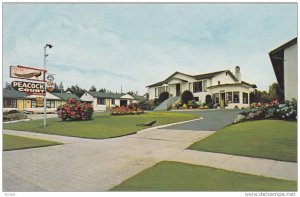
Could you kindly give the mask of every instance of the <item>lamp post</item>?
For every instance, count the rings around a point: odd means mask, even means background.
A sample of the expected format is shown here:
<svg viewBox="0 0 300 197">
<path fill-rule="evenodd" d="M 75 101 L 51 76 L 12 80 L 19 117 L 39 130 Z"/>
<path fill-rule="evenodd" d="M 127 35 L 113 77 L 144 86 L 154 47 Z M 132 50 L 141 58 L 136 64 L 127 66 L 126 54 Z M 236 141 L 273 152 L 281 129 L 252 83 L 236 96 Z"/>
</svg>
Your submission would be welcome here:
<svg viewBox="0 0 300 197">
<path fill-rule="evenodd" d="M 44 127 L 46 127 L 46 75 L 44 75 L 44 89 L 45 87 L 44 91 L 45 89 L 44 102 Z M 48 46 L 50 50 L 53 46 L 54 45 L 48 44 L 47 43 L 44 47 L 44 70 L 46 70 L 46 57 L 49 55 L 45 53 L 47 52 L 46 51 L 46 50 Z"/>
</svg>

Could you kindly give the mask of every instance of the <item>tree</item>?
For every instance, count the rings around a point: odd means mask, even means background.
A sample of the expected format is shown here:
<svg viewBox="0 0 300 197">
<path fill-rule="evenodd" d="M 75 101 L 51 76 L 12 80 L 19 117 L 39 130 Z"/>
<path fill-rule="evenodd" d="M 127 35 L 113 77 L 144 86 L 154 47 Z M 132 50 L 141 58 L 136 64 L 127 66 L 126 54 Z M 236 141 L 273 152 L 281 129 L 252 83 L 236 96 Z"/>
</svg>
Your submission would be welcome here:
<svg viewBox="0 0 300 197">
<path fill-rule="evenodd" d="M 188 104 L 189 101 L 194 100 L 193 93 L 191 91 L 187 90 L 185 90 L 182 94 L 181 99 L 182 103 L 187 104 Z"/>
<path fill-rule="evenodd" d="M 160 104 L 161 103 L 169 98 L 169 93 L 167 92 L 162 92 L 161 94 L 160 92 L 159 99 Z"/>
<path fill-rule="evenodd" d="M 260 97 L 261 99 L 262 92 L 256 89 L 254 91 L 250 93 L 250 103 L 256 103 L 260 102 Z"/>
<path fill-rule="evenodd" d="M 89 91 L 97 92 L 95 91 L 97 91 L 95 86 L 93 84 Z"/>
<path fill-rule="evenodd" d="M 10 83 L 8 82 L 6 82 L 5 85 L 5 89 L 10 90 L 12 90 L 13 89 Z"/>
<path fill-rule="evenodd" d="M 281 102 L 285 99 L 283 99 L 284 97 L 282 91 L 280 89 L 278 84 L 277 83 L 273 83 L 270 87 L 269 85 L 269 94 L 270 98 L 272 98 L 274 100 L 279 100 L 277 101 Z"/>
<path fill-rule="evenodd" d="M 80 88 L 77 84 L 74 86 L 72 86 L 66 90 L 71 92 L 73 92 L 71 93 L 78 95 L 76 96 L 81 97 L 86 91 L 87 90 Z"/>
<path fill-rule="evenodd" d="M 55 93 L 60 93 L 61 92 L 59 88 L 56 83 L 54 83 L 54 87 L 52 92 Z"/>
<path fill-rule="evenodd" d="M 64 92 L 64 87 L 61 81 L 60 84 L 58 88 L 62 94 L 63 90 Z"/>
</svg>

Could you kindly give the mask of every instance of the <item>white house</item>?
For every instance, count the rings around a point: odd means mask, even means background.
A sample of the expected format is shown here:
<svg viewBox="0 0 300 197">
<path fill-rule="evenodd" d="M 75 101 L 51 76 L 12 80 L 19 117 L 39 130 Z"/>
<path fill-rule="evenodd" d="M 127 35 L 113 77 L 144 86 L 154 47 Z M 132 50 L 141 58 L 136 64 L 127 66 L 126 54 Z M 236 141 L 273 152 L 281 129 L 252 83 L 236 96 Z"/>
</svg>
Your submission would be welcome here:
<svg viewBox="0 0 300 197">
<path fill-rule="evenodd" d="M 231 71 L 227 70 L 220 71 L 209 73 L 197 75 L 193 75 L 185 74 L 180 72 L 176 72 L 164 80 L 151 85 L 147 86 L 149 90 L 149 99 L 154 99 L 159 97 L 160 93 L 165 92 L 169 92 L 170 97 L 180 96 L 184 90 L 188 90 L 192 92 L 195 100 L 204 103 L 207 95 L 211 95 L 214 103 L 219 104 L 221 108 L 237 108 L 248 107 L 250 104 L 250 92 L 256 88 L 256 85 L 245 82 L 241 80 L 241 76 L 240 67 L 237 66 L 235 69 L 235 76 Z"/>
<path fill-rule="evenodd" d="M 288 42 L 269 52 L 269 54 L 273 67 L 279 86 L 281 90 L 284 94 L 284 96 L 286 100 L 290 100 L 293 98 L 297 99 L 298 91 L 298 65 L 297 54 L 298 56 L 297 47 L 297 38 L 294 38 Z"/>
<path fill-rule="evenodd" d="M 95 111 L 104 111 L 108 108 L 116 106 L 126 106 L 130 104 L 130 103 L 134 103 L 142 99 L 144 97 L 140 96 L 127 94 L 120 94 L 110 93 L 100 92 L 88 91 L 83 94 L 80 99 L 87 102 L 91 102 Z"/>
</svg>

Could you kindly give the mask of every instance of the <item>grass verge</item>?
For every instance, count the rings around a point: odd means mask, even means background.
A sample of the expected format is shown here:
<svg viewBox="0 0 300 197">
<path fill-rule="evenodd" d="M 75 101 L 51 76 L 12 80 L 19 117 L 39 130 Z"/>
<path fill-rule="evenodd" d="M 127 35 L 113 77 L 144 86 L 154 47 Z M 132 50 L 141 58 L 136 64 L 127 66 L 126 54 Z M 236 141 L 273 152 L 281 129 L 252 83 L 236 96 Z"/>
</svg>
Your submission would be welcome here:
<svg viewBox="0 0 300 197">
<path fill-rule="evenodd" d="M 253 121 L 245 122 L 229 126 L 222 129 L 205 139 L 197 142 L 190 146 L 189 149 L 203 151 L 222 153 L 236 155 L 255 157 L 278 160 L 284 161 L 297 162 L 297 123 L 295 122 L 278 120 L 259 120 L 257 121 Z"/>
<path fill-rule="evenodd" d="M 44 140 L 30 138 L 17 136 L 5 134 L 3 136 L 3 149 L 4 151 L 15 150 L 33 148 L 42 147 L 56 145 L 61 145 L 62 143 Z"/>
<path fill-rule="evenodd" d="M 117 137 L 135 133 L 140 130 L 147 128 L 142 126 L 137 126 L 137 124 L 151 122 L 155 117 L 157 121 L 157 125 L 161 125 L 183 121 L 199 118 L 198 115 L 187 114 L 181 113 L 159 112 L 151 112 L 146 114 L 136 115 L 112 116 L 108 114 L 98 114 L 94 115 L 93 120 L 87 121 L 63 121 L 57 118 L 52 118 L 47 120 L 47 126 L 45 129 L 43 126 L 43 120 L 37 120 L 26 122 L 20 122 L 8 124 L 4 124 L 3 128 L 5 129 L 18 130 L 29 131 L 41 133 L 69 136 L 79 137 L 86 138 L 95 138 L 99 139 Z"/>
<path fill-rule="evenodd" d="M 208 167 L 189 164 L 174 162 L 161 162 L 150 168 L 125 181 L 119 185 L 111 189 L 113 191 L 297 191 L 297 183 L 293 181 L 289 181 L 269 178 L 234 172 Z"/>
</svg>

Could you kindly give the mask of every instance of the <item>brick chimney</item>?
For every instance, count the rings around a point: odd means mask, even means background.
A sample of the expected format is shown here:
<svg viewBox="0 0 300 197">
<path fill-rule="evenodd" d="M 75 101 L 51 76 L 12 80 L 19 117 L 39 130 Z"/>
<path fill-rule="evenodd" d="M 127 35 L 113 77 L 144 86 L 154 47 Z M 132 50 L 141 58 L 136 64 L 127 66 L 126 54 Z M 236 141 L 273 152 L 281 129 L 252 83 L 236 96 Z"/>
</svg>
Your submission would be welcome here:
<svg viewBox="0 0 300 197">
<path fill-rule="evenodd" d="M 240 67 L 238 66 L 236 66 L 235 71 L 235 76 L 237 79 L 239 84 L 240 82 L 241 84 L 241 76 Z"/>
</svg>

